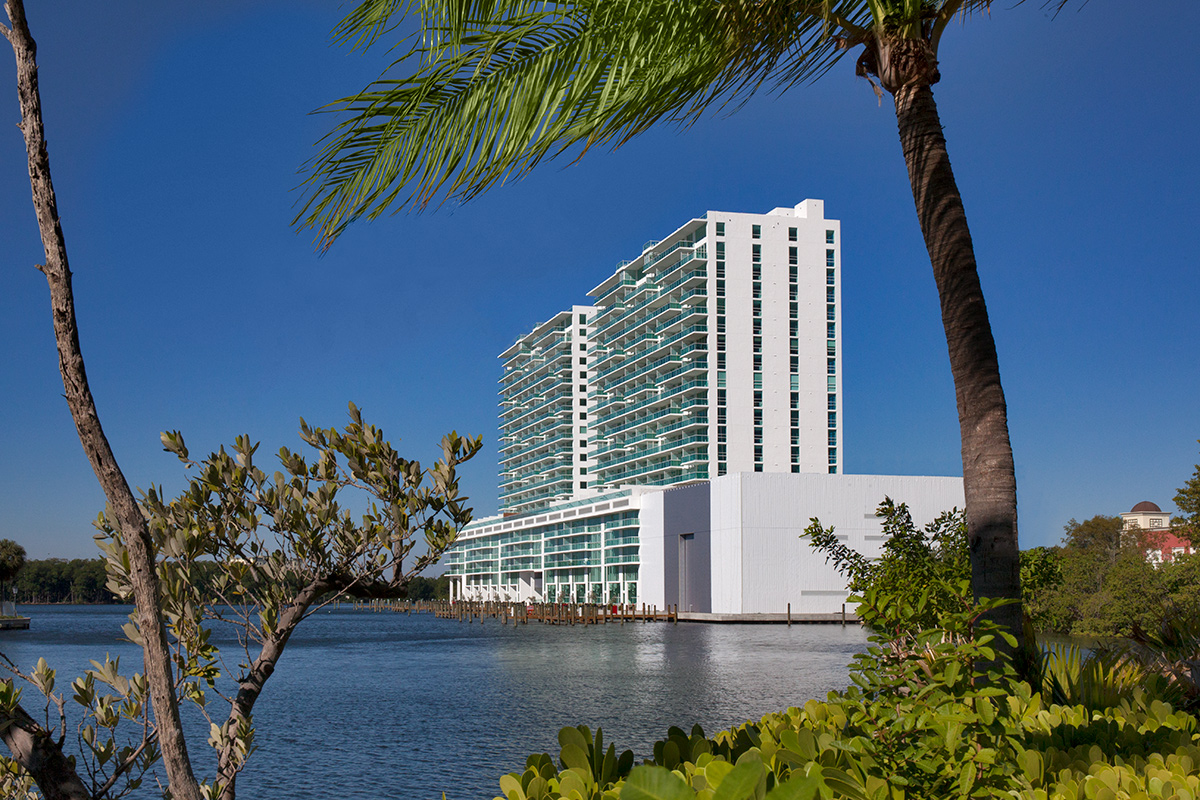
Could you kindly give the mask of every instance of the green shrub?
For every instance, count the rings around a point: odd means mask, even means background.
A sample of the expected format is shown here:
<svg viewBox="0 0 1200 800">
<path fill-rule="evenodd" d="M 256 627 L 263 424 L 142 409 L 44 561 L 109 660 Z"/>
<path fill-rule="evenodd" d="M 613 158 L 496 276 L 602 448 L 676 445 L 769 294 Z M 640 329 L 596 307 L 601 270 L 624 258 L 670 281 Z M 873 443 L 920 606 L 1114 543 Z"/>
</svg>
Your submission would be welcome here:
<svg viewBox="0 0 1200 800">
<path fill-rule="evenodd" d="M 546 754 L 529 757 L 524 773 L 501 777 L 502 800 L 944 800 L 948 798 L 1011 798 L 1015 800 L 1116 800 L 1120 798 L 1170 798 L 1200 800 L 1200 721 L 1161 699 L 1164 680 L 1130 687 L 1127 673 L 1098 670 L 1090 680 L 1101 683 L 1114 673 L 1122 683 L 1122 695 L 1098 693 L 1112 702 L 1104 708 L 1052 703 L 1049 695 L 1017 679 L 1010 662 L 992 646 L 1001 632 L 981 615 L 998 604 L 990 601 L 947 608 L 946 599 L 957 591 L 934 586 L 911 603 L 872 587 L 863 592 L 861 603 L 890 620 L 886 627 L 898 632 L 918 627 L 904 621 L 926 617 L 929 602 L 938 603 L 941 627 L 872 638 L 871 646 L 851 664 L 851 684 L 846 690 L 707 736 L 698 725 L 688 733 L 674 727 L 653 747 L 653 757 L 636 768 L 629 750 L 619 757 L 586 727 L 564 729 L 558 738 L 562 747 L 558 764 Z"/>
</svg>

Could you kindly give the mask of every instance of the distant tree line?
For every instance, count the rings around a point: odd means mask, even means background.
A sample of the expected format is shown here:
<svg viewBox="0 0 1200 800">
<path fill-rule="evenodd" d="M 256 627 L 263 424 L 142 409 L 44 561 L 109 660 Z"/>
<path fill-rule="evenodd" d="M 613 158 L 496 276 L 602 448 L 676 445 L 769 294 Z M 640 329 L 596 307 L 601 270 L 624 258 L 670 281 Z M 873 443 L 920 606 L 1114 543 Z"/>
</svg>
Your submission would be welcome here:
<svg viewBox="0 0 1200 800">
<path fill-rule="evenodd" d="M 1172 610 L 1188 615 L 1200 614 L 1200 555 L 1176 555 L 1172 560 L 1156 565 L 1147 560 L 1147 550 L 1156 548 L 1151 535 L 1139 529 L 1127 530 L 1121 517 L 1097 516 L 1082 522 L 1073 519 L 1065 526 L 1063 543 L 1059 547 L 1037 549 L 1042 569 L 1056 573 L 1057 580 L 1045 581 L 1027 602 L 1027 611 L 1041 630 L 1083 636 L 1130 635 L 1135 624 L 1148 632 L 1157 629 L 1167 611 Z"/>
<path fill-rule="evenodd" d="M 18 604 L 64 603 L 69 604 L 110 604 L 120 602 L 106 586 L 107 579 L 103 559 L 52 559 L 27 560 L 11 582 L 5 600 L 15 599 Z M 414 600 L 443 600 L 449 597 L 449 578 L 445 576 L 430 578 L 417 576 L 409 583 L 408 596 Z M 211 585 L 218 572 L 213 562 L 199 562 L 194 565 L 197 582 L 203 594 L 212 597 Z"/>
</svg>

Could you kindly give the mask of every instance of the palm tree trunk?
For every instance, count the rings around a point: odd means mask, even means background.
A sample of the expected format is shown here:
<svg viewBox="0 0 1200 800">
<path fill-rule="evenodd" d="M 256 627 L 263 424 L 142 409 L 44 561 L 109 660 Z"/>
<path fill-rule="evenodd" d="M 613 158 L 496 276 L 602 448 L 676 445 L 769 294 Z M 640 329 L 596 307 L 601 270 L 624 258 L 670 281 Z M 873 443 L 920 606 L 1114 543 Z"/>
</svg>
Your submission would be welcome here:
<svg viewBox="0 0 1200 800">
<path fill-rule="evenodd" d="M 922 83 L 898 88 L 894 96 L 900 138 L 912 188 L 916 209 L 937 285 L 956 394 L 961 433 L 963 476 L 974 596 L 1016 600 L 990 615 L 1020 642 L 1022 638 L 1021 596 L 1014 464 L 997 356 L 963 204 L 952 171 L 931 86 Z"/>
<path fill-rule="evenodd" d="M 34 206 L 47 262 L 39 266 L 49 285 L 54 330 L 65 394 L 82 445 L 117 520 L 130 555 L 132 583 L 140 631 L 143 638 L 144 665 L 153 704 L 155 723 L 172 796 L 181 800 L 200 800 L 200 792 L 188 759 L 176 695 L 154 561 L 154 548 L 146 521 L 106 439 L 88 383 L 79 340 L 73 298 L 72 280 L 49 167 L 40 101 L 36 60 L 36 45 L 28 29 L 22 0 L 5 0 L 12 27 L 3 31 L 15 50 L 22 130 L 25 139 Z"/>
</svg>

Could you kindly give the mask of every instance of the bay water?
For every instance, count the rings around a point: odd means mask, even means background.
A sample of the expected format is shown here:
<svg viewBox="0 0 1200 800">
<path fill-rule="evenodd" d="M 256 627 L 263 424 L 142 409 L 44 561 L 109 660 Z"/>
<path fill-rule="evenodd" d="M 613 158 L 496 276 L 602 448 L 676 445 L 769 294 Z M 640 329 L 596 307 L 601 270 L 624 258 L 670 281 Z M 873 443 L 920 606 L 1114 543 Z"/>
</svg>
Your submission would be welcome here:
<svg viewBox="0 0 1200 800">
<path fill-rule="evenodd" d="M 866 646 L 866 632 L 855 625 L 742 625 L 633 623 L 592 626 L 501 625 L 496 619 L 466 623 L 420 614 L 377 613 L 344 607 L 322 610 L 301 624 L 256 707 L 257 749 L 238 781 L 239 798 L 372 800 L 394 798 L 469 800 L 497 796 L 499 775 L 522 770 L 527 754 L 545 752 L 558 756 L 557 732 L 562 726 L 584 724 L 603 728 L 605 740 L 644 758 L 672 724 L 688 730 L 697 722 L 709 733 L 846 687 L 849 661 Z M 20 610 L 32 617 L 32 630 L 0 632 L 0 651 L 26 671 L 42 656 L 58 671 L 58 689 L 70 693 L 69 681 L 107 653 L 121 658 L 123 672 L 141 671 L 140 650 L 122 638 L 120 629 L 131 609 L 123 606 L 27 606 Z M 189 713 L 192 756 L 199 775 L 211 774 L 212 752 L 205 743 L 208 723 Z M 218 627 L 214 633 L 233 676 L 242 655 L 231 632 Z M 156 797 L 150 778 L 135 797 Z M 210 707 L 215 719 L 223 719 L 221 700 L 214 698 Z M 29 711 L 35 691 L 27 686 L 24 697 Z"/>
</svg>

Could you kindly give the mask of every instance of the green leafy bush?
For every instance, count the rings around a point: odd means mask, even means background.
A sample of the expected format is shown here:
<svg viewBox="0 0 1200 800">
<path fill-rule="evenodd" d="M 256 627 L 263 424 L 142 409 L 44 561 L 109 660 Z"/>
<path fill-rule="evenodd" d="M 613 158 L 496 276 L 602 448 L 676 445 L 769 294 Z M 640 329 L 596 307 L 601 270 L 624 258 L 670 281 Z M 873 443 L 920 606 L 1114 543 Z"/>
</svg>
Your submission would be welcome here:
<svg viewBox="0 0 1200 800">
<path fill-rule="evenodd" d="M 1121 695 L 1097 695 L 1096 706 L 1055 704 L 1048 693 L 1018 679 L 1009 660 L 993 646 L 1001 631 L 981 615 L 997 605 L 995 601 L 948 603 L 960 587 L 928 586 L 915 600 L 888 587 L 869 587 L 858 599 L 897 633 L 874 636 L 870 647 L 851 664 L 851 685 L 844 690 L 707 737 L 698 725 L 688 733 L 674 727 L 653 747 L 653 757 L 636 768 L 629 750 L 618 758 L 612 745 L 605 752 L 600 730 L 593 736 L 586 727 L 564 729 L 559 738 L 562 749 L 557 764 L 547 753 L 529 757 L 524 773 L 501 777 L 501 800 L 944 800 L 948 798 L 1012 798 L 1016 800 L 1116 800 L 1120 798 L 1200 799 L 1200 721 L 1161 699 L 1167 681 L 1153 678 L 1144 686 L 1130 684 L 1124 672 Z M 912 621 L 925 618 L 932 603 L 939 604 L 940 626 L 923 628 Z M 1092 680 L 1103 682 L 1107 674 L 1100 667 Z"/>
</svg>

